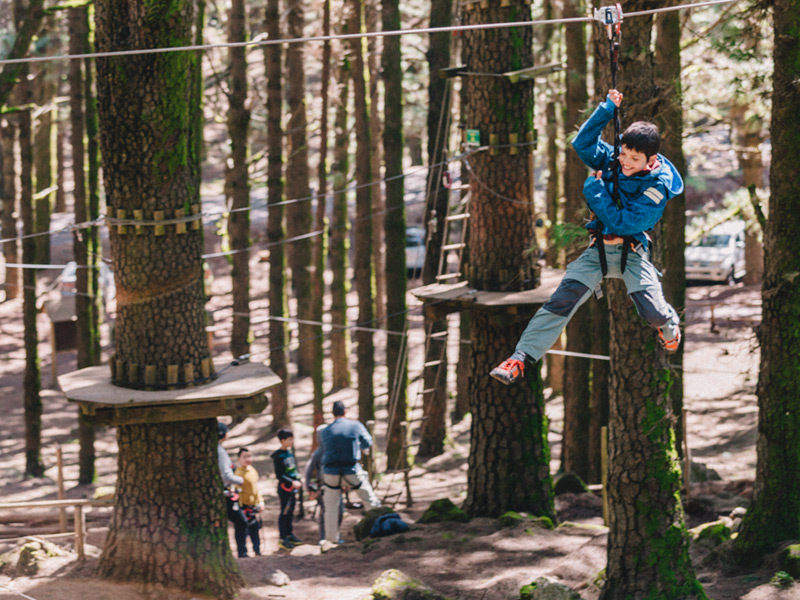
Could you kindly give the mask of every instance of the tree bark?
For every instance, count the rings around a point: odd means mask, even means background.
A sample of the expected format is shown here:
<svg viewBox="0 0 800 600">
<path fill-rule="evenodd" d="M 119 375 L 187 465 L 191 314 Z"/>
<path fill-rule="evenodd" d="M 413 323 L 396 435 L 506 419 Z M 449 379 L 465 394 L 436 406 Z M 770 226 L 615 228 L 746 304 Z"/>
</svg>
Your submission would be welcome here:
<svg viewBox="0 0 800 600">
<path fill-rule="evenodd" d="M 386 183 L 386 211 L 384 225 L 386 254 L 385 275 L 386 286 L 390 293 L 386 299 L 387 359 L 390 399 L 394 404 L 392 426 L 388 434 L 387 457 L 389 465 L 408 466 L 407 440 L 403 439 L 401 422 L 408 420 L 408 402 L 407 393 L 408 381 L 406 329 L 407 325 L 407 306 L 406 302 L 407 278 L 405 255 L 405 216 L 403 166 L 403 95 L 401 58 L 401 40 L 399 36 L 391 36 L 384 39 L 381 61 L 385 92 L 383 141 Z M 383 31 L 399 30 L 401 26 L 399 0 L 381 0 Z"/>
<path fill-rule="evenodd" d="M 73 254 L 78 267 L 76 273 L 77 365 L 79 369 L 100 364 L 98 326 L 100 303 L 96 290 L 92 289 L 92 280 L 98 277 L 94 270 L 100 266 L 97 257 L 92 256 L 98 249 L 85 229 L 74 232 L 73 245 Z M 76 224 L 89 221 L 89 209 L 86 174 L 86 128 L 84 66 L 83 61 L 73 60 L 69 64 L 70 131 L 73 185 L 73 207 Z M 78 483 L 91 484 L 95 476 L 95 427 L 79 411 L 78 418 L 78 436 L 80 442 Z M 88 7 L 76 7 L 68 10 L 69 42 L 69 54 L 78 54 L 87 52 L 89 36 Z"/>
<path fill-rule="evenodd" d="M 281 64 L 283 47 L 279 44 L 265 46 L 264 50 L 267 81 L 267 143 L 268 165 L 267 183 L 269 208 L 267 226 L 267 238 L 270 250 L 269 261 L 269 305 L 270 315 L 277 318 L 269 322 L 270 366 L 283 382 L 274 388 L 271 398 L 272 404 L 273 430 L 288 426 L 292 420 L 288 396 L 288 369 L 287 334 L 285 322 L 277 319 L 287 316 L 285 270 L 286 266 L 284 217 L 283 198 L 283 178 L 282 75 Z M 268 0 L 266 7 L 265 26 L 269 39 L 276 40 L 281 38 L 279 0 Z"/>
<path fill-rule="evenodd" d="M 435 283 L 438 272 L 450 192 L 443 184 L 443 176 L 449 167 L 445 161 L 450 131 L 451 81 L 437 76 L 440 70 L 449 66 L 451 54 L 451 36 L 447 33 L 434 33 L 429 35 L 429 48 L 426 54 L 430 75 L 428 85 L 427 147 L 429 168 L 426 185 L 429 195 L 426 204 L 425 224 L 426 228 L 426 249 L 421 281 L 426 285 Z M 425 364 L 440 361 L 438 365 L 423 368 L 423 418 L 420 443 L 417 454 L 420 458 L 436 456 L 443 452 L 446 433 L 446 420 L 448 393 L 447 386 L 447 319 L 435 320 L 424 310 L 424 323 L 427 353 L 424 360 Z M 431 0 L 430 28 L 449 27 L 452 23 L 452 4 L 446 0 Z"/>
<path fill-rule="evenodd" d="M 659 102 L 659 110 L 655 120 L 661 129 L 661 152 L 670 159 L 685 179 L 687 171 L 682 145 L 683 126 L 680 47 L 681 35 L 680 15 L 677 11 L 659 14 L 656 24 L 655 78 L 661 95 Z M 661 223 L 663 274 L 662 282 L 666 300 L 674 307 L 680 316 L 684 314 L 686 292 L 685 255 L 686 198 L 684 193 L 670 199 L 666 206 Z M 669 391 L 673 414 L 677 417 L 674 424 L 676 450 L 679 457 L 683 458 L 683 421 L 680 417 L 683 409 L 683 368 L 684 344 L 668 359 L 673 368 L 673 382 Z"/>
<path fill-rule="evenodd" d="M 315 230 L 322 232 L 315 240 L 313 248 L 314 275 L 312 292 L 313 320 L 321 322 L 323 318 L 323 310 L 325 286 L 324 277 L 325 269 L 327 220 L 326 216 L 328 197 L 328 170 L 329 102 L 331 71 L 331 42 L 327 39 L 323 44 L 321 98 L 320 141 L 318 171 L 319 192 L 317 198 L 315 218 Z M 324 422 L 323 405 L 324 394 L 323 387 L 324 373 L 323 369 L 324 357 L 323 334 L 314 337 L 314 367 L 312 373 L 314 394 L 313 399 L 313 423 L 315 429 Z M 329 36 L 331 32 L 331 0 L 323 0 L 323 36 Z M 316 448 L 316 435 L 311 445 Z"/>
<path fill-rule="evenodd" d="M 310 233 L 312 225 L 312 211 L 310 197 L 306 106 L 305 101 L 305 77 L 304 60 L 305 48 L 303 43 L 291 43 L 286 47 L 286 99 L 289 116 L 287 131 L 286 195 L 290 199 L 305 199 L 287 205 L 287 233 L 291 239 Z M 297 305 L 296 313 L 300 321 L 311 321 L 312 313 L 311 275 L 312 261 L 312 241 L 307 238 L 292 240 L 287 253 L 292 280 L 292 288 Z M 321 335 L 320 327 L 306 323 L 298 323 L 298 350 L 296 363 L 299 377 L 312 375 L 314 363 L 314 337 Z M 305 21 L 305 12 L 303 0 L 290 0 L 287 9 L 287 35 L 291 38 L 302 38 Z"/>
<path fill-rule="evenodd" d="M 118 425 L 118 475 L 114 515 L 97 570 L 103 578 L 142 581 L 232 599 L 243 582 L 230 552 L 216 453 L 216 431 L 214 419 L 162 424 Z M 104 179 L 109 214 L 116 217 L 129 216 L 151 222 L 200 211 L 200 192 L 197 177 L 199 159 L 196 142 L 194 70 L 200 68 L 196 53 L 181 52 L 98 59 L 98 92 Z M 178 386 L 200 385 L 213 377 L 206 337 L 202 268 L 203 230 L 187 224 L 143 227 L 139 235 L 131 228 L 110 227 L 111 254 L 117 288 L 117 325 L 114 384 L 126 387 L 165 387 L 171 383 L 170 366 L 178 365 Z M 161 2 L 102 0 L 96 4 L 97 50 L 106 51 L 192 44 L 193 1 Z"/>
<path fill-rule="evenodd" d="M 27 53 L 31 42 L 39 31 L 44 15 L 44 0 L 30 0 L 27 6 L 23 6 L 20 0 L 13 0 L 14 17 L 16 33 L 12 47 L 6 58 L 15 59 L 24 57 Z M 27 73 L 28 66 L 23 63 L 6 63 L 0 72 L 0 108 L 5 107 L 17 82 L 21 81 L 23 72 Z"/>
<path fill-rule="evenodd" d="M 706 598 L 701 584 L 697 581 L 688 551 L 689 540 L 680 499 L 681 474 L 674 445 L 673 418 L 669 389 L 673 379 L 666 357 L 656 341 L 656 333 L 636 313 L 621 281 L 608 281 L 610 320 L 610 363 L 609 470 L 608 474 L 609 514 L 608 560 L 605 585 L 601 594 L 603 600 L 652 597 L 677 598 Z M 653 22 L 649 16 L 626 22 L 624 49 L 620 54 L 620 81 L 617 87 L 626 94 L 622 110 L 623 123 L 652 119 L 659 109 L 651 35 Z M 598 95 L 607 93 L 601 83 L 610 81 L 607 70 L 608 40 L 599 34 L 596 40 L 596 60 L 600 61 L 603 73 L 598 84 Z M 661 263 L 657 246 L 650 253 L 657 266 Z M 628 11 L 644 8 L 644 3 L 627 6 Z"/>
<path fill-rule="evenodd" d="M 360 328 L 356 330 L 359 421 L 364 422 L 375 419 L 374 390 L 374 368 L 375 364 L 373 332 L 369 329 L 374 327 L 374 273 L 372 239 L 372 197 L 371 140 L 369 124 L 368 73 L 364 58 L 363 39 L 357 38 L 350 42 L 353 65 L 352 76 L 354 95 L 355 129 L 357 142 L 355 159 L 356 195 L 356 219 L 354 265 L 354 274 L 358 303 L 358 319 Z M 350 32 L 363 32 L 363 0 L 350 0 Z"/>
<path fill-rule="evenodd" d="M 36 293 L 37 277 L 35 269 L 22 269 L 23 297 L 23 314 L 25 357 L 25 366 L 23 386 L 24 402 L 26 462 L 25 472 L 27 476 L 39 477 L 44 475 L 44 467 L 41 456 L 41 436 L 43 407 L 41 397 L 41 376 L 38 352 L 38 345 Z M 34 230 L 33 169 L 33 146 L 32 123 L 30 109 L 24 109 L 19 114 L 20 180 L 20 206 L 23 236 L 22 245 L 22 259 L 25 264 L 36 263 L 37 255 L 36 238 L 31 236 Z M 32 91 L 26 78 L 27 70 L 22 71 L 23 80 L 19 85 L 22 104 L 32 103 Z"/>
<path fill-rule="evenodd" d="M 515 314 L 477 310 L 471 312 L 470 406 L 472 418 L 466 511 L 475 516 L 496 516 L 508 510 L 520 510 L 553 517 L 554 513 L 542 389 L 538 367 L 531 367 L 526 374 L 528 384 L 505 388 L 488 377 L 488 372 L 509 354 L 509 340 L 517 339 L 531 315 L 531 307 L 523 307 Z M 467 271 L 470 286 L 478 290 L 503 291 L 532 289 L 538 284 L 539 272 L 536 255 L 527 251 L 535 246 L 534 215 L 528 152 L 533 149 L 524 146 L 520 148 L 498 147 L 469 157 L 472 190 L 469 264 Z M 533 129 L 534 94 L 532 82 L 524 81 L 514 84 L 500 77 L 465 77 L 466 101 L 464 108 L 465 127 L 480 130 L 482 143 L 495 146 L 513 143 L 513 136 L 523 143 Z M 475 72 L 500 73 L 533 66 L 532 28 L 523 28 L 465 31 L 462 58 Z M 513 0 L 508 8 L 494 5 L 465 13 L 467 24 L 530 19 L 530 8 L 519 0 Z"/>
<path fill-rule="evenodd" d="M 335 391 L 349 386 L 351 381 L 350 364 L 350 338 L 347 315 L 347 296 L 350 286 L 347 274 L 348 266 L 349 236 L 348 195 L 345 189 L 349 180 L 349 165 L 348 150 L 349 140 L 348 107 L 350 90 L 351 64 L 346 52 L 343 49 L 336 71 L 338 97 L 335 108 L 333 161 L 331 170 L 333 193 L 333 202 L 329 257 L 332 279 L 330 290 L 331 296 L 331 305 L 330 310 L 332 327 L 331 338 L 332 386 Z M 339 28 L 346 31 L 346 25 Z"/>
<path fill-rule="evenodd" d="M 6 265 L 19 262 L 19 243 L 17 239 L 17 221 L 15 214 L 17 208 L 16 163 L 15 148 L 18 126 L 16 117 L 6 116 L 0 123 L 0 154 L 2 158 L 2 187 L 0 191 L 2 195 L 2 213 L 0 217 L 0 236 L 7 241 L 3 242 L 3 257 Z M 19 297 L 20 271 L 17 267 L 6 266 L 4 281 L 5 301 Z"/>
<path fill-rule="evenodd" d="M 797 214 L 797 201 L 800 183 L 796 177 L 781 177 L 785 169 L 797 159 L 798 114 L 800 103 L 795 84 L 800 73 L 800 4 L 795 0 L 778 0 L 774 5 L 774 60 L 771 132 L 773 151 L 770 173 L 770 191 L 769 216 L 765 233 L 765 270 L 762 288 L 762 322 L 758 330 L 761 352 L 760 372 L 757 390 L 759 407 L 756 478 L 752 503 L 745 516 L 734 547 L 743 564 L 753 564 L 782 541 L 800 538 L 800 524 L 792 517 L 800 507 L 800 495 L 794 484 L 800 471 L 800 426 L 798 406 L 800 399 L 797 383 L 800 378 L 800 288 L 797 284 L 797 275 L 800 271 L 800 256 L 795 248 L 800 235 L 800 221 Z"/>
<path fill-rule="evenodd" d="M 54 201 L 55 165 L 55 152 L 57 109 L 55 103 L 58 75 L 56 62 L 43 62 L 34 65 L 33 98 L 38 108 L 38 117 L 34 125 L 34 166 L 35 198 L 35 232 L 40 233 L 49 232 Z M 54 20 L 51 14 L 44 20 L 41 40 L 46 40 L 43 51 L 45 55 L 54 53 L 55 40 L 54 29 Z M 50 264 L 50 235 L 41 235 L 36 238 L 37 250 L 37 261 L 42 264 Z"/>
<path fill-rule="evenodd" d="M 229 221 L 230 242 L 232 253 L 232 280 L 233 314 L 230 346 L 232 355 L 236 357 L 250 353 L 250 251 L 250 187 L 248 169 L 249 147 L 248 139 L 249 133 L 250 111 L 248 107 L 247 48 L 240 46 L 229 48 L 230 80 L 228 126 L 231 148 L 231 170 L 229 174 L 232 200 Z M 228 17 L 228 41 L 234 43 L 246 41 L 248 33 L 247 17 L 244 0 L 233 0 L 230 5 Z"/>
</svg>

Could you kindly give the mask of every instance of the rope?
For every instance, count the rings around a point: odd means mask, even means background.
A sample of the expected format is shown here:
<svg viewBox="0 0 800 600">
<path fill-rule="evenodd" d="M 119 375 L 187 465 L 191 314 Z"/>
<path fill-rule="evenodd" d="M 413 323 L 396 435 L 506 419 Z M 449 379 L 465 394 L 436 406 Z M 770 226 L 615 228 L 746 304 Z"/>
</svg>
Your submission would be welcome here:
<svg viewBox="0 0 800 600">
<path fill-rule="evenodd" d="M 583 17 L 477 24 L 430 28 L 402 29 L 396 30 L 313 36 L 273 39 L 254 39 L 250 41 L 213 44 L 201 44 L 184 46 L 114 51 L 7 59 L 0 60 L 0 66 L 8 64 L 21 64 L 62 60 L 69 60 L 143 55 L 185 51 L 199 51 L 222 48 L 253 47 L 310 42 L 400 36 L 411 34 L 420 35 L 442 33 L 500 29 L 546 25 L 593 22 L 595 17 Z M 651 15 L 658 13 L 738 2 L 740 0 L 710 0 L 706 1 L 627 13 L 627 17 Z"/>
</svg>

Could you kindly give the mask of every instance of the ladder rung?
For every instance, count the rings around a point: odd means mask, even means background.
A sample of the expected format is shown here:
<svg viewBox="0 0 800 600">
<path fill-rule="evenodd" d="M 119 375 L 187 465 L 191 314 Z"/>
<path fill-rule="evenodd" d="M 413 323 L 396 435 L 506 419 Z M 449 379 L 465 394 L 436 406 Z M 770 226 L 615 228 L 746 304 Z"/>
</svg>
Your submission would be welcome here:
<svg viewBox="0 0 800 600">
<path fill-rule="evenodd" d="M 442 246 L 441 250 L 443 251 L 447 251 L 459 249 L 463 248 L 467 245 L 463 243 L 456 243 L 452 244 L 447 244 Z"/>
<path fill-rule="evenodd" d="M 416 422 L 420 422 L 429 419 L 429 415 L 425 415 L 418 418 L 411 419 L 407 422 L 411 423 Z"/>
<path fill-rule="evenodd" d="M 427 336 L 431 339 L 446 337 L 447 337 L 448 333 L 446 330 L 444 331 L 437 332 L 429 335 Z"/>
<path fill-rule="evenodd" d="M 421 394 L 425 394 L 437 391 L 440 388 L 427 388 L 429 389 L 425 389 L 420 392 Z"/>
<path fill-rule="evenodd" d="M 403 449 L 407 449 L 413 447 L 418 446 L 422 443 L 420 442 L 411 442 L 413 443 L 405 444 L 403 445 Z"/>
<path fill-rule="evenodd" d="M 451 185 L 450 190 L 453 191 L 460 191 L 467 190 L 471 189 L 471 188 L 470 184 L 466 183 L 461 183 L 463 184 L 457 184 Z"/>
<path fill-rule="evenodd" d="M 462 275 L 459 273 L 448 273 L 450 274 L 437 275 L 436 277 L 437 281 L 441 281 L 446 280 L 459 278 Z"/>
<path fill-rule="evenodd" d="M 425 362 L 423 366 L 425 368 L 439 365 L 443 362 L 440 360 L 435 360 L 433 361 Z"/>
<path fill-rule="evenodd" d="M 470 213 L 460 213 L 462 214 L 451 215 L 447 216 L 445 220 L 448 221 L 455 221 L 464 220 L 470 217 Z"/>
</svg>

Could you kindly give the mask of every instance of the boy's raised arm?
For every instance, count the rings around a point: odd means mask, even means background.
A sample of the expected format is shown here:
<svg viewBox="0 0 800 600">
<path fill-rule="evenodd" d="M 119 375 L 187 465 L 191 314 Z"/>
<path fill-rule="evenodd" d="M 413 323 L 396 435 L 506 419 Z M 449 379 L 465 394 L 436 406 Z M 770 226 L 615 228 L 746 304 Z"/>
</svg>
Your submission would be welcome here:
<svg viewBox="0 0 800 600">
<path fill-rule="evenodd" d="M 613 160 L 613 147 L 600 138 L 605 125 L 613 118 L 615 103 L 618 107 L 623 95 L 616 90 L 610 90 L 605 100 L 601 102 L 586 122 L 582 125 L 572 143 L 573 147 L 583 162 L 592 169 L 607 169 Z"/>
</svg>

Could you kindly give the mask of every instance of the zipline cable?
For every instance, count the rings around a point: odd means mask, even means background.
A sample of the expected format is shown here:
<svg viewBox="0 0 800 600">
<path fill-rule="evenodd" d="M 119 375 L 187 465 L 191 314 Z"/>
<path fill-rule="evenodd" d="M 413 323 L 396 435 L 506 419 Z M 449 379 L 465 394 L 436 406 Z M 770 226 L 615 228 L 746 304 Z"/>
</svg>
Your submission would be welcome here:
<svg viewBox="0 0 800 600">
<path fill-rule="evenodd" d="M 593 22 L 596 18 L 588 16 L 567 18 L 478 24 L 428 28 L 408 29 L 314 36 L 279 39 L 255 39 L 244 42 L 234 42 L 142 49 L 110 51 L 88 53 L 6 59 L 0 60 L 0 66 L 8 64 L 16 64 L 97 58 L 106 58 L 188 51 L 200 51 L 221 48 L 256 47 L 273 45 L 338 40 L 349 40 L 367 38 L 399 36 L 413 34 L 419 35 L 492 29 L 500 29 L 547 25 Z M 686 9 L 726 4 L 741 0 L 707 0 L 707 1 L 632 12 L 626 14 L 627 17 L 643 16 Z"/>
</svg>

